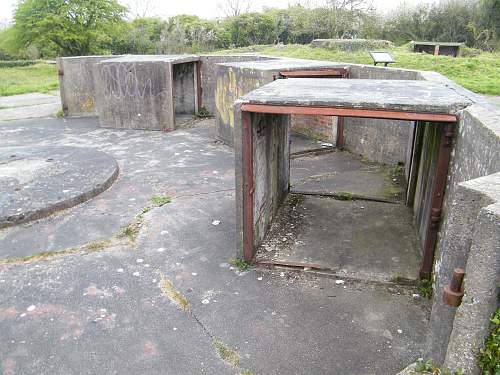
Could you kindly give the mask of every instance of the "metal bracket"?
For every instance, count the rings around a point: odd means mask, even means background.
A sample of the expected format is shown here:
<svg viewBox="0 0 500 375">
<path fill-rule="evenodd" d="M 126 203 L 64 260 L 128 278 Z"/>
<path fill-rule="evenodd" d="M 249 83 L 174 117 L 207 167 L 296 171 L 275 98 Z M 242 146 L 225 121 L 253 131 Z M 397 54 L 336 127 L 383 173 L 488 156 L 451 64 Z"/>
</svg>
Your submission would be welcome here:
<svg viewBox="0 0 500 375">
<path fill-rule="evenodd" d="M 443 294 L 443 302 L 447 305 L 452 307 L 456 307 L 460 306 L 464 292 L 462 286 L 462 284 L 465 273 L 464 269 L 460 268 L 455 268 L 452 278 L 449 284 L 444 287 Z"/>
</svg>

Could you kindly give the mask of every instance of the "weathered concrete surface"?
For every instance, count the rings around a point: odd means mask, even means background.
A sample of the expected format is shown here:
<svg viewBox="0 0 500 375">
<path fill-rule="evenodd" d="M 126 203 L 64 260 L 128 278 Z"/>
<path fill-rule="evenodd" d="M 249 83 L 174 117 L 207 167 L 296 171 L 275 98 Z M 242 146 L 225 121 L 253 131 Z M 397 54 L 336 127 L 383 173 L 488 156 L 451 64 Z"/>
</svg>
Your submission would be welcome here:
<svg viewBox="0 0 500 375">
<path fill-rule="evenodd" d="M 363 161 L 358 157 L 347 152 L 337 151 L 325 154 L 298 157 L 291 160 L 291 190 L 322 192 L 327 193 L 341 193 L 345 192 L 365 197 L 396 201 L 401 201 L 403 196 L 404 192 L 398 181 L 394 181 L 390 169 L 379 164 Z"/>
<path fill-rule="evenodd" d="M 117 160 L 120 168 L 120 176 L 110 188 L 93 199 L 56 215 L 34 222 L 3 229 L 0 233 L 0 257 L 10 257 L 29 256 L 42 251 L 54 252 L 111 237 L 131 222 L 143 209 L 151 204 L 150 198 L 158 195 L 179 196 L 205 193 L 220 189 L 234 189 L 234 174 L 231 150 L 211 143 L 211 133 L 213 122 L 201 121 L 196 128 L 177 131 L 170 136 L 160 132 L 114 130 L 100 128 L 96 118 L 78 118 L 74 119 L 30 120 L 0 124 L 0 135 L 3 146 L 71 146 L 84 147 L 105 152 Z"/>
<path fill-rule="evenodd" d="M 215 98 L 215 93 L 217 81 L 217 66 L 222 63 L 237 62 L 251 61 L 264 60 L 279 59 L 278 57 L 264 56 L 251 53 L 247 54 L 217 55 L 200 55 L 202 84 L 202 105 L 210 114 L 215 115 L 217 110 Z"/>
<path fill-rule="evenodd" d="M 299 133 L 295 133 L 292 131 L 290 135 L 290 153 L 292 154 L 299 153 L 312 150 L 323 149 L 328 149 L 334 146 L 330 143 L 321 141 L 307 137 Z"/>
<path fill-rule="evenodd" d="M 1 232 L 1 249 L 9 245 L 15 234 L 18 253 L 33 254 L 50 242 L 53 250 L 80 245 L 96 239 L 107 238 L 142 211 L 152 195 L 167 194 L 173 197 L 173 202 L 145 213 L 136 242 L 121 241 L 94 253 L 82 253 L 50 258 L 31 264 L 0 264 L 0 363 L 3 372 L 30 374 L 48 373 L 57 375 L 114 373 L 131 374 L 237 374 L 247 367 L 255 374 L 313 373 L 394 374 L 421 353 L 426 327 L 426 305 L 412 300 L 413 289 L 400 289 L 347 281 L 341 286 L 332 280 L 252 269 L 242 273 L 227 263 L 234 255 L 234 171 L 229 147 L 210 143 L 210 130 L 203 126 L 166 133 L 100 129 L 94 119 L 15 121 L 0 125 L 0 136 L 7 145 L 49 144 L 86 146 L 109 153 L 118 160 L 123 175 L 110 189 L 90 201 L 52 217 Z M 219 358 L 212 344 L 214 336 L 236 350 L 241 359 L 238 366 L 232 367 Z M 190 312 L 181 311 L 160 287 L 162 276 L 187 298 Z"/>
<path fill-rule="evenodd" d="M 462 112 L 459 120 L 453 156 L 450 165 L 450 174 L 445 195 L 443 222 L 439 236 L 440 240 L 436 248 L 434 271 L 434 294 L 433 311 L 431 317 L 431 334 L 429 338 L 429 351 L 428 356 L 433 358 L 439 363 L 443 362 L 455 315 L 455 310 L 443 304 L 441 297 L 444 286 L 448 284 L 454 268 L 459 267 L 466 267 L 473 234 L 474 223 L 481 208 L 493 203 L 479 192 L 461 187 L 461 183 L 495 173 L 500 172 L 500 129 L 498 123 L 498 111 L 477 105 L 472 105 Z"/>
<path fill-rule="evenodd" d="M 93 116 L 97 114 L 95 109 L 96 101 L 96 90 L 93 75 L 94 66 L 101 61 L 113 58 L 112 56 L 79 56 L 75 57 L 58 57 L 57 62 L 59 77 L 61 104 L 65 115 L 70 117 L 77 116 Z"/>
<path fill-rule="evenodd" d="M 345 65 L 329 62 L 309 60 L 291 59 L 277 59 L 273 60 L 231 63 L 219 64 L 217 67 L 217 80 L 215 92 L 215 101 L 217 110 L 216 117 L 216 134 L 217 138 L 229 145 L 233 145 L 235 129 L 240 125 L 238 116 L 235 116 L 234 108 L 234 104 L 236 100 L 255 89 L 267 84 L 279 77 L 279 73 L 283 71 L 304 70 L 318 70 L 339 67 L 345 67 Z"/>
<path fill-rule="evenodd" d="M 72 147 L 6 147 L 0 148 L 0 189 L 2 193 L 0 200 L 0 229 L 45 217 L 59 210 L 66 209 L 88 200 L 94 197 L 110 187 L 118 175 L 119 171 L 118 165 L 113 157 L 95 150 Z"/>
<path fill-rule="evenodd" d="M 479 351 L 483 346 L 485 337 L 489 335 L 489 319 L 499 306 L 500 260 L 500 172 L 460 184 L 460 189 L 468 190 L 471 196 L 476 195 L 475 199 L 464 203 L 478 207 L 472 220 L 468 223 L 472 228 L 462 228 L 466 234 L 463 236 L 469 248 L 466 268 L 465 295 L 456 313 L 445 359 L 445 365 L 454 370 L 462 369 L 465 374 L 479 374 L 479 369 L 477 365 L 477 358 Z M 470 215 L 465 218 L 471 219 Z"/>
<path fill-rule="evenodd" d="M 102 61 L 94 66 L 94 79 L 96 86 L 96 106 L 101 126 L 112 128 L 154 130 L 173 130 L 175 126 L 175 115 L 189 113 L 193 115 L 197 112 L 196 89 L 186 91 L 186 87 L 190 84 L 194 86 L 196 81 L 194 65 L 198 60 L 198 56 L 188 55 L 131 55 Z M 192 65 L 189 67 L 181 67 L 177 65 Z M 189 72 L 194 77 L 186 77 Z"/>
<path fill-rule="evenodd" d="M 277 80 L 246 95 L 240 99 L 244 102 L 256 104 L 310 106 L 327 106 L 332 107 L 374 109 L 412 112 L 456 114 L 460 110 L 473 103 L 470 100 L 458 94 L 454 91 L 440 84 L 430 82 L 403 80 L 369 80 L 365 79 L 331 80 L 308 78 L 299 78 L 295 79 Z"/>
<path fill-rule="evenodd" d="M 364 280 L 379 281 L 388 281 L 401 279 L 416 280 L 418 275 L 420 246 L 412 221 L 411 211 L 402 205 L 365 201 L 341 201 L 328 198 L 296 196 L 292 194 L 282 208 L 257 256 L 258 260 L 264 259 L 306 265 L 313 264 L 333 270 L 337 275 Z"/>
<path fill-rule="evenodd" d="M 61 108 L 59 96 L 51 94 L 33 93 L 4 97 L 0 97 L 0 121 L 7 121 L 28 118 L 49 117 L 53 117 Z"/>
</svg>

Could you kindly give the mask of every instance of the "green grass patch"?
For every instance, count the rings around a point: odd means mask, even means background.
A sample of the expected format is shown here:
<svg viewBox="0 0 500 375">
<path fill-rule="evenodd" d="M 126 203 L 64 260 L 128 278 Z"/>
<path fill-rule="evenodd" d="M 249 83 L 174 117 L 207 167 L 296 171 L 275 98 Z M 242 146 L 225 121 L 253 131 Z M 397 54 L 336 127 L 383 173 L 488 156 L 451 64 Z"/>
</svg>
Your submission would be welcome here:
<svg viewBox="0 0 500 375">
<path fill-rule="evenodd" d="M 410 52 L 406 46 L 389 49 L 397 62 L 390 67 L 395 67 L 438 72 L 468 89 L 481 94 L 500 95 L 500 52 L 490 53 L 484 52 L 477 56 L 455 58 L 447 56 L 436 56 Z M 373 65 L 372 59 L 366 51 L 349 52 L 320 48 L 314 48 L 307 45 L 287 45 L 278 47 L 272 46 L 253 46 L 231 50 L 219 51 L 218 53 L 256 52 L 262 54 L 295 58 L 309 59 Z"/>
<path fill-rule="evenodd" d="M 500 307 L 495 313 L 491 319 L 491 331 L 490 335 L 486 338 L 485 342 L 485 346 L 480 351 L 479 358 L 478 358 L 480 369 L 481 367 L 483 375 L 495 375 L 500 374 Z"/>
<path fill-rule="evenodd" d="M 172 200 L 171 197 L 165 195 L 162 195 L 158 196 L 153 196 L 155 197 L 151 198 L 151 201 L 155 206 L 160 207 L 166 204 L 171 203 Z"/>
<path fill-rule="evenodd" d="M 228 346 L 218 338 L 215 338 L 212 343 L 218 355 L 222 360 L 235 367 L 239 366 L 240 360 L 240 359 L 236 351 Z"/>
<path fill-rule="evenodd" d="M 250 264 L 245 261 L 241 259 L 231 259 L 228 263 L 238 268 L 240 272 L 244 272 L 248 270 L 250 268 Z"/>
<path fill-rule="evenodd" d="M 44 63 L 40 63 L 34 65 L 18 67 L 0 67 L 0 96 L 8 96 L 12 95 L 36 92 L 45 93 L 57 89 L 59 85 L 56 65 L 51 65 Z"/>
</svg>

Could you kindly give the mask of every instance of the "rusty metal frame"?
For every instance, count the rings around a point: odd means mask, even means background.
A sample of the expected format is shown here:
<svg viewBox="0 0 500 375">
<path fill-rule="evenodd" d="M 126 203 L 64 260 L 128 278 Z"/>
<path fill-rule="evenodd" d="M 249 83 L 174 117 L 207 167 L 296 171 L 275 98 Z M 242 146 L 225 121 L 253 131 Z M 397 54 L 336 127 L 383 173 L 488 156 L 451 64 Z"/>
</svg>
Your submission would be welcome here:
<svg viewBox="0 0 500 375">
<path fill-rule="evenodd" d="M 427 231 L 423 248 L 423 256 L 420 271 L 420 279 L 429 278 L 431 274 L 437 237 L 442 215 L 442 207 L 446 185 L 454 135 L 454 124 L 448 123 L 443 126 L 437 158 L 437 162 L 434 181 L 432 189 L 431 206 L 428 215 Z"/>
<path fill-rule="evenodd" d="M 203 61 L 199 60 L 195 62 L 196 66 L 196 77 L 197 85 L 196 89 L 197 101 L 197 112 L 201 109 L 203 105 L 202 100 L 203 89 L 202 86 L 202 62 Z"/>
<path fill-rule="evenodd" d="M 244 111 L 258 113 L 281 114 L 316 115 L 354 117 L 369 118 L 388 119 L 414 121 L 444 122 L 455 123 L 457 119 L 456 115 L 443 114 L 396 111 L 380 109 L 359 109 L 335 107 L 306 106 L 290 106 L 278 105 L 256 104 L 247 103 L 242 105 L 241 110 Z"/>
<path fill-rule="evenodd" d="M 243 220 L 243 259 L 251 264 L 255 255 L 253 226 L 254 222 L 253 214 L 254 204 L 254 187 L 253 164 L 253 140 L 252 117 L 250 112 L 242 111 L 242 135 L 243 139 L 242 150 L 242 174 L 243 200 L 242 204 Z"/>
<path fill-rule="evenodd" d="M 330 69 L 320 69 L 302 70 L 282 71 L 279 73 L 280 77 L 285 78 L 348 78 L 348 70 L 345 68 L 332 68 Z"/>
<path fill-rule="evenodd" d="M 426 237 L 423 249 L 423 256 L 419 274 L 421 278 L 428 278 L 431 274 L 441 215 L 441 211 L 443 202 L 454 135 L 454 130 L 457 120 L 456 115 L 377 110 L 323 107 L 306 107 L 274 105 L 252 104 L 245 103 L 241 105 L 242 117 L 242 129 L 243 143 L 242 151 L 243 185 L 243 257 L 248 262 L 253 262 L 255 255 L 253 225 L 254 186 L 253 175 L 253 142 L 252 113 L 283 114 L 283 115 L 296 114 L 343 116 L 352 117 L 391 119 L 414 121 L 425 121 L 442 123 L 443 127 L 441 137 L 434 183 L 432 190 L 431 207 L 428 214 L 429 218 L 426 231 Z"/>
</svg>

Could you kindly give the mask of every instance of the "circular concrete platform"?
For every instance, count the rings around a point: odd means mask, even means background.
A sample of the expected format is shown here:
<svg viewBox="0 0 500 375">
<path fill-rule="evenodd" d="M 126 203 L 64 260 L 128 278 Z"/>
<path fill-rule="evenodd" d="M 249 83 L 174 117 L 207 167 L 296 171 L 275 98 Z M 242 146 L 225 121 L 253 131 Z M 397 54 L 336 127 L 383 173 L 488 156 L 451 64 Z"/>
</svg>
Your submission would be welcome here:
<svg viewBox="0 0 500 375">
<path fill-rule="evenodd" d="M 118 175 L 119 169 L 117 162 L 112 156 L 94 149 L 62 146 L 56 147 L 33 147 L 18 147 L 0 148 L 0 229 L 48 216 L 58 210 L 69 208 L 92 198 L 110 187 Z"/>
</svg>

